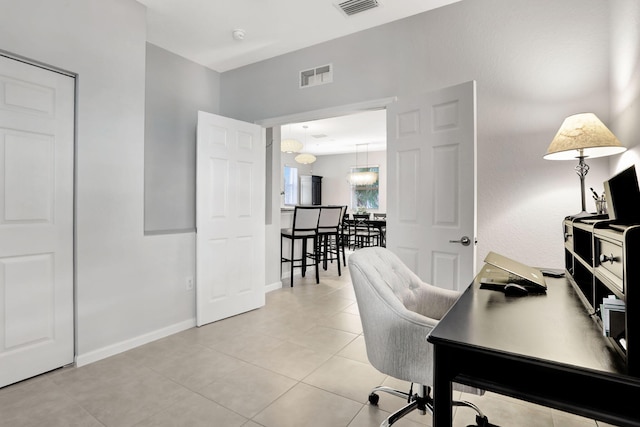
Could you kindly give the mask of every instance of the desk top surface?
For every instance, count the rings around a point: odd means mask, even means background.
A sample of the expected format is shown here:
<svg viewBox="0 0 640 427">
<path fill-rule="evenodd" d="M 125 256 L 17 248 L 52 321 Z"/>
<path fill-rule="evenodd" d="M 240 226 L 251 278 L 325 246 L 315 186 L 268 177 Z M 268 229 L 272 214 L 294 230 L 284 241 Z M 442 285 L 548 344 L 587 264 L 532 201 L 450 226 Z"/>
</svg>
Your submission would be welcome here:
<svg viewBox="0 0 640 427">
<path fill-rule="evenodd" d="M 623 360 L 615 351 L 589 314 L 572 286 L 566 278 L 558 279 L 546 278 L 548 288 L 546 294 L 521 296 L 506 296 L 501 291 L 482 289 L 477 279 L 469 286 L 456 303 L 430 334 L 429 341 L 435 344 L 451 344 L 468 346 L 506 355 L 512 354 L 520 358 L 526 358 L 549 363 L 619 374 L 624 372 Z"/>
</svg>

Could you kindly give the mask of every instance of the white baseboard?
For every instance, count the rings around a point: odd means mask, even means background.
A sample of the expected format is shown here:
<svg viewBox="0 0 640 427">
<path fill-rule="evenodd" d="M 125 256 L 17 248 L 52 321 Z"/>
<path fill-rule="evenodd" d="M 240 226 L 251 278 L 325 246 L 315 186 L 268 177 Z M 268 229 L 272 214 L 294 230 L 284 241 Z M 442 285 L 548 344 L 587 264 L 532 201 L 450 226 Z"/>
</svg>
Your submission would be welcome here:
<svg viewBox="0 0 640 427">
<path fill-rule="evenodd" d="M 283 287 L 283 283 L 282 281 L 278 281 L 268 285 L 266 285 L 265 290 L 266 293 L 279 289 L 280 289 Z"/>
<path fill-rule="evenodd" d="M 85 354 L 76 355 L 75 360 L 75 365 L 79 367 L 93 363 L 106 358 L 132 349 L 148 343 L 171 335 L 191 328 L 196 326 L 196 319 L 194 318 L 136 337 L 89 352 Z"/>
</svg>

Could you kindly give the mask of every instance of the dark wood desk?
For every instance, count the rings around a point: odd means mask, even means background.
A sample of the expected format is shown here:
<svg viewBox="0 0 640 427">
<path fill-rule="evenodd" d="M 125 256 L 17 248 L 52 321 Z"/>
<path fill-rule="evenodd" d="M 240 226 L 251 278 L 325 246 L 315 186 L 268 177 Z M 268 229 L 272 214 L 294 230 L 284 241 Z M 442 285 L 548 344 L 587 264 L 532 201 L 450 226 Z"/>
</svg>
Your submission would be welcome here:
<svg viewBox="0 0 640 427">
<path fill-rule="evenodd" d="M 460 383 L 614 424 L 626 426 L 640 426 L 640 379 L 625 375 L 623 361 L 590 317 L 571 284 L 565 279 L 547 279 L 548 289 L 546 294 L 521 297 L 507 297 L 500 291 L 481 289 L 477 280 L 469 286 L 456 303 L 434 329 L 427 340 L 434 345 L 434 427 L 451 427 L 452 382 Z M 501 420 L 489 417 L 491 422 L 500 425 Z"/>
</svg>

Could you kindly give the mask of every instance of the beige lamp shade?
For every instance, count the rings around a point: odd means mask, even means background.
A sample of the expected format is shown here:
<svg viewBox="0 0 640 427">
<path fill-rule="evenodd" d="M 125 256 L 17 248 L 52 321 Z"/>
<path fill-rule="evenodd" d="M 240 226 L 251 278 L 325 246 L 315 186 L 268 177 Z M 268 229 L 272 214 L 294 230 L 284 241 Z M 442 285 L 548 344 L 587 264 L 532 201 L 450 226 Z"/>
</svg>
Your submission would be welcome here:
<svg viewBox="0 0 640 427">
<path fill-rule="evenodd" d="M 546 154 L 542 157 L 549 160 L 570 160 L 582 157 L 593 158 L 623 153 L 626 149 L 615 136 L 599 119 L 594 113 L 582 113 L 567 117 L 564 121 L 548 148 Z"/>
<path fill-rule="evenodd" d="M 308 153 L 301 153 L 295 157 L 295 161 L 302 164 L 310 164 L 315 162 L 317 158 L 313 155 Z"/>
<path fill-rule="evenodd" d="M 287 153 L 296 153 L 302 150 L 303 146 L 303 145 L 300 141 L 293 139 L 285 139 L 281 141 L 281 151 Z"/>
</svg>

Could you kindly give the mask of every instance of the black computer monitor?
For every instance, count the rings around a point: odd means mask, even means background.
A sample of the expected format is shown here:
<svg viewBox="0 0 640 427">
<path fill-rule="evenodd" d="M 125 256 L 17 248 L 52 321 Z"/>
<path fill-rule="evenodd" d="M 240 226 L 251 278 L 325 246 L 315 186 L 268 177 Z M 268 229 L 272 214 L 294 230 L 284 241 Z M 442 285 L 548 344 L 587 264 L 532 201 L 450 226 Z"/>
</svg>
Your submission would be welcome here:
<svg viewBox="0 0 640 427">
<path fill-rule="evenodd" d="M 621 224 L 630 224 L 640 222 L 640 191 L 635 165 L 633 165 L 604 182 L 605 195 L 609 219 Z"/>
</svg>

